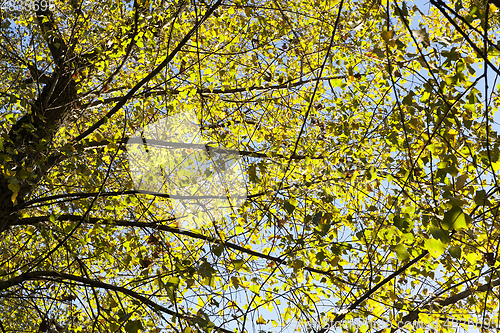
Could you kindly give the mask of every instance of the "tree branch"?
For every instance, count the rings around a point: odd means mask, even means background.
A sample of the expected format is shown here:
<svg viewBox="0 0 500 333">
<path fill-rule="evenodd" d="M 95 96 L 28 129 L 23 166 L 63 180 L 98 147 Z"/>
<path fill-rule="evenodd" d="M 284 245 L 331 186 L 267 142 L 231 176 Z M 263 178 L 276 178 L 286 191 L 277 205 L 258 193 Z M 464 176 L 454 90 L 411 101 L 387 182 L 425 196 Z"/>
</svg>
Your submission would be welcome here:
<svg viewBox="0 0 500 333">
<path fill-rule="evenodd" d="M 307 80 L 302 80 L 292 83 L 294 80 L 289 81 L 281 84 L 266 87 L 264 86 L 257 86 L 233 88 L 215 88 L 217 89 L 199 88 L 196 89 L 197 94 L 204 95 L 215 94 L 231 94 L 255 91 L 266 91 L 295 88 L 315 81 L 326 81 L 334 79 L 345 79 L 349 76 L 343 75 L 339 76 L 318 78 L 314 78 Z M 136 95 L 131 96 L 130 98 L 139 98 L 170 95 L 178 95 L 181 91 L 177 89 L 170 89 L 168 90 L 160 90 L 146 91 Z M 82 105 L 85 107 L 93 107 L 120 101 L 125 96 L 120 96 L 118 97 L 113 97 L 100 101 L 96 101 Z M 362 74 L 358 73 L 354 75 L 357 78 L 367 74 Z"/>
<path fill-rule="evenodd" d="M 302 155 L 295 155 L 289 156 L 277 153 L 262 153 L 251 151 L 239 150 L 222 148 L 211 146 L 207 144 L 187 143 L 171 142 L 160 140 L 146 139 L 146 146 L 159 147 L 171 149 L 181 148 L 203 150 L 211 153 L 228 154 L 261 158 L 283 158 L 296 160 L 300 160 L 308 158 L 315 159 L 324 159 L 324 156 L 313 156 L 313 157 Z M 144 144 L 141 138 L 124 138 L 114 142 L 116 144 Z M 105 140 L 98 142 L 92 142 L 85 146 L 84 149 L 99 148 L 104 148 L 112 142 Z"/>
<path fill-rule="evenodd" d="M 11 128 L 8 133 L 10 141 L 6 141 L 5 150 L 15 152 L 15 154 L 10 154 L 11 160 L 9 167 L 16 170 L 25 164 L 25 168 L 31 167 L 34 171 L 41 164 L 40 160 L 45 160 L 44 150 L 48 143 L 52 141 L 54 135 L 68 119 L 72 110 L 72 104 L 76 97 L 76 87 L 69 68 L 65 63 L 68 56 L 68 48 L 58 29 L 51 10 L 37 10 L 36 15 L 38 25 L 52 55 L 52 59 L 56 65 L 56 69 L 51 76 L 40 94 L 31 105 L 31 113 L 24 114 Z M 22 196 L 30 191 L 32 184 L 27 181 L 21 182 L 20 186 L 22 190 L 18 190 L 15 194 L 9 186 L 10 182 L 2 176 L 0 182 L 0 233 L 6 230 L 18 217 L 14 212 L 14 204 L 18 201 L 22 201 Z M 38 76 L 38 68 L 29 68 L 34 74 Z"/>
<path fill-rule="evenodd" d="M 30 280 L 42 280 L 45 278 L 51 278 L 52 281 L 68 280 L 82 283 L 89 286 L 109 290 L 116 291 L 136 299 L 142 302 L 153 309 L 158 310 L 172 316 L 183 319 L 193 324 L 197 322 L 197 317 L 185 315 L 171 310 L 161 305 L 154 302 L 148 298 L 136 292 L 123 287 L 116 286 L 111 284 L 105 283 L 101 281 L 70 274 L 56 272 L 54 271 L 35 271 L 33 272 L 25 273 L 5 281 L 0 281 L 0 291 Z M 232 333 L 232 331 L 219 327 L 215 327 L 216 330 L 226 333 Z"/>
<path fill-rule="evenodd" d="M 458 25 L 448 14 L 443 8 L 444 2 L 441 0 L 430 0 L 431 4 L 433 4 L 446 18 L 453 26 L 464 38 L 468 43 L 474 50 L 478 55 L 481 58 L 485 61 L 487 65 L 499 75 L 500 75 L 500 69 L 494 66 L 488 58 L 484 56 L 484 52 L 477 46 L 473 43 L 468 34 L 461 29 Z"/>
<path fill-rule="evenodd" d="M 410 323 L 418 320 L 418 316 L 421 312 L 426 311 L 432 311 L 436 305 L 443 307 L 453 304 L 470 296 L 476 292 L 485 292 L 489 289 L 500 285 L 500 278 L 492 282 L 484 284 L 476 288 L 469 288 L 466 290 L 448 298 L 436 301 L 432 304 L 410 311 L 407 315 L 402 318 L 401 321 Z M 392 328 L 391 333 L 395 332 L 400 328 Z M 384 330 L 381 330 L 376 333 L 380 333 Z"/>
<path fill-rule="evenodd" d="M 211 243 L 223 245 L 225 247 L 256 257 L 262 258 L 280 264 L 285 264 L 286 260 L 279 257 L 276 257 L 258 252 L 252 250 L 227 241 L 223 241 L 213 237 L 169 226 L 163 225 L 160 223 L 175 221 L 176 219 L 174 218 L 163 220 L 157 222 L 149 223 L 121 220 L 114 220 L 110 222 L 105 219 L 97 218 L 87 218 L 83 223 L 92 224 L 99 224 L 117 226 L 148 228 L 164 231 L 175 234 L 188 236 L 192 238 L 203 240 Z M 31 225 L 49 220 L 50 216 L 39 216 L 20 219 L 16 225 Z M 310 267 L 304 267 L 304 270 L 311 272 L 332 277 L 341 282 L 351 284 L 348 282 L 337 278 L 334 273 L 330 271 L 326 271 Z M 62 220 L 78 222 L 82 220 L 82 216 L 66 214 L 59 216 L 58 220 Z"/>
<path fill-rule="evenodd" d="M 151 72 L 132 88 L 125 96 L 121 97 L 115 106 L 102 118 L 73 140 L 75 142 L 81 141 L 81 140 L 89 135 L 102 125 L 122 108 L 127 102 L 130 99 L 134 96 L 137 91 L 154 78 L 157 74 L 163 70 L 191 38 L 199 28 L 212 14 L 222 3 L 222 0 L 218 0 L 211 8 L 209 8 L 205 14 L 196 24 L 184 37 L 174 49 L 166 58 L 166 59 Z"/>
<path fill-rule="evenodd" d="M 413 259 L 391 274 L 379 283 L 373 287 L 364 294 L 354 302 L 348 307 L 347 312 L 337 314 L 332 323 L 338 322 L 344 319 L 346 314 L 350 312 L 367 299 L 379 289 L 393 279 L 398 276 L 411 266 L 416 263 L 428 254 L 428 251 L 423 251 L 420 255 Z M 326 333 L 329 329 L 329 327 L 322 327 L 318 333 Z"/>
</svg>

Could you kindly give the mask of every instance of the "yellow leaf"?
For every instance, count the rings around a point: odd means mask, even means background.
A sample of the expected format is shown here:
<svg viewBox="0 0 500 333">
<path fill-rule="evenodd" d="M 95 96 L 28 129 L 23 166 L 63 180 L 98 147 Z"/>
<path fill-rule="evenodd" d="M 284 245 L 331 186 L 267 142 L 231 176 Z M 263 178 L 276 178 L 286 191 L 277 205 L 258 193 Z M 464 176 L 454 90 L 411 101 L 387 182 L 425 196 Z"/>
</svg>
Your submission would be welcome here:
<svg viewBox="0 0 500 333">
<path fill-rule="evenodd" d="M 465 57 L 464 60 L 469 64 L 470 64 L 474 63 L 474 59 L 471 57 Z"/>
<path fill-rule="evenodd" d="M 466 255 L 465 256 L 465 257 L 469 262 L 472 266 L 476 265 L 478 258 L 479 260 L 479 255 L 475 253 L 470 253 Z"/>
<path fill-rule="evenodd" d="M 373 309 L 372 312 L 374 316 L 379 316 L 386 311 L 386 308 L 383 306 L 377 303 L 376 304 Z"/>
<path fill-rule="evenodd" d="M 500 160 L 494 163 L 492 163 L 492 167 L 495 172 L 498 172 L 500 169 Z"/>
<path fill-rule="evenodd" d="M 251 285 L 249 288 L 251 291 L 258 295 L 260 290 L 260 289 L 259 285 Z"/>
<path fill-rule="evenodd" d="M 15 203 L 18 193 L 20 189 L 20 185 L 18 184 L 10 183 L 8 186 L 8 187 L 13 193 L 11 197 L 11 201 L 14 203 Z"/>
<path fill-rule="evenodd" d="M 387 44 L 393 47 L 395 46 L 395 40 L 393 39 L 394 35 L 394 31 L 390 30 L 392 31 L 383 31 L 381 34 L 381 36 Z"/>
<path fill-rule="evenodd" d="M 258 324 L 267 324 L 267 321 L 261 316 L 260 315 L 256 322 Z"/>
<path fill-rule="evenodd" d="M 96 132 L 94 135 L 96 141 L 98 142 L 103 141 L 103 137 L 100 133 Z"/>
<path fill-rule="evenodd" d="M 439 240 L 435 239 L 427 239 L 425 242 L 425 247 L 434 258 L 438 258 L 444 252 L 445 248 L 444 244 Z"/>
</svg>

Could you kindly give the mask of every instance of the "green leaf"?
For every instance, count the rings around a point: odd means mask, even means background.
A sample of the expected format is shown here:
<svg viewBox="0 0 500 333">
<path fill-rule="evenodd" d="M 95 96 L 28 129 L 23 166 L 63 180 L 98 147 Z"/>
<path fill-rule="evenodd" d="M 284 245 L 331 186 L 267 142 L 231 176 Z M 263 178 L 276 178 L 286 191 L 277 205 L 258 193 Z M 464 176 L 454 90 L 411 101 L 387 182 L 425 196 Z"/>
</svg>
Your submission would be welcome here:
<svg viewBox="0 0 500 333">
<path fill-rule="evenodd" d="M 212 248 L 212 254 L 213 252 L 216 256 L 220 257 L 224 249 L 224 245 L 222 244 L 219 245 Z"/>
<path fill-rule="evenodd" d="M 405 18 L 409 15 L 408 10 L 406 3 L 407 2 L 403 2 L 400 10 L 397 10 L 397 15 L 402 17 Z"/>
<path fill-rule="evenodd" d="M 317 212 L 314 216 L 312 220 L 312 223 L 315 225 L 319 225 L 323 217 L 323 213 L 321 212 Z"/>
<path fill-rule="evenodd" d="M 325 258 L 326 260 L 326 256 L 324 252 L 323 251 L 319 251 L 321 252 L 316 253 L 316 259 L 320 262 L 324 261 Z"/>
<path fill-rule="evenodd" d="M 376 54 L 378 58 L 382 59 L 385 58 L 385 52 L 380 49 L 381 48 L 376 47 L 372 50 L 374 51 L 372 52 Z"/>
<path fill-rule="evenodd" d="M 489 201 L 485 190 L 480 190 L 476 191 L 476 194 L 474 198 L 474 202 L 479 206 L 491 206 L 491 204 Z"/>
<path fill-rule="evenodd" d="M 408 218 L 402 218 L 398 216 L 395 216 L 393 220 L 395 226 L 400 230 L 404 232 L 405 232 L 409 229 L 410 225 L 410 222 Z"/>
<path fill-rule="evenodd" d="M 186 284 L 188 288 L 192 287 L 195 283 L 195 280 L 193 279 L 186 279 L 185 282 L 186 280 Z"/>
<path fill-rule="evenodd" d="M 231 282 L 233 286 L 237 289 L 238 289 L 241 284 L 239 279 L 237 278 L 239 277 L 233 276 L 231 278 Z"/>
<path fill-rule="evenodd" d="M 443 254 L 445 250 L 445 246 L 440 240 L 434 239 L 426 239 L 424 244 L 424 248 L 435 258 L 437 258 Z"/>
<path fill-rule="evenodd" d="M 448 251 L 452 257 L 459 259 L 461 258 L 461 247 L 457 245 L 453 246 L 451 246 L 448 250 Z"/>
<path fill-rule="evenodd" d="M 211 278 L 213 274 L 215 271 L 209 263 L 205 261 L 205 262 L 202 263 L 198 269 L 198 273 L 202 276 L 204 277 Z"/>
<path fill-rule="evenodd" d="M 445 244 L 449 243 L 450 242 L 450 238 L 449 237 L 448 232 L 439 227 L 434 225 L 430 225 L 428 228 L 429 233 L 433 236 L 433 238 L 441 241 Z"/>
<path fill-rule="evenodd" d="M 401 244 L 394 246 L 394 252 L 395 250 L 398 259 L 402 261 L 404 261 L 408 260 L 410 256 L 406 248 L 406 247 Z"/>
<path fill-rule="evenodd" d="M 247 172 L 249 177 L 249 180 L 252 182 L 256 183 L 260 180 L 257 174 L 257 168 L 255 164 L 251 164 L 253 165 L 250 165 Z"/>
<path fill-rule="evenodd" d="M 315 227 L 315 231 L 316 231 L 322 236 L 324 236 L 329 233 L 327 232 L 330 230 L 331 224 L 327 222 L 328 223 L 319 223 L 318 226 Z"/>
<path fill-rule="evenodd" d="M 289 214 L 292 214 L 296 207 L 293 205 L 288 201 L 288 200 L 284 202 L 284 206 L 286 210 Z"/>
<path fill-rule="evenodd" d="M 234 266 L 236 270 L 238 270 L 243 266 L 244 262 L 244 260 L 238 259 L 237 260 L 233 260 L 232 263 Z"/>
<path fill-rule="evenodd" d="M 166 283 L 167 286 L 171 286 L 175 288 L 179 287 L 180 279 L 179 277 L 169 277 Z"/>
<path fill-rule="evenodd" d="M 144 329 L 144 328 L 141 321 L 139 320 L 131 320 L 127 322 L 124 327 L 127 333 L 136 333 L 140 330 Z"/>
<path fill-rule="evenodd" d="M 457 179 L 456 184 L 455 186 L 457 191 L 462 190 L 464 186 L 466 181 L 468 178 L 467 174 L 462 174 L 464 175 L 460 175 Z"/>
<path fill-rule="evenodd" d="M 376 180 L 378 177 L 377 170 L 374 166 L 370 166 L 368 170 L 368 180 Z"/>
<path fill-rule="evenodd" d="M 301 260 L 299 260 L 297 259 L 293 261 L 292 265 L 294 269 L 300 269 L 304 267 L 304 262 Z"/>
<path fill-rule="evenodd" d="M 381 34 L 382 39 L 389 45 L 393 47 L 395 46 L 395 42 L 393 38 L 394 36 L 394 31 L 392 30 L 390 31 L 382 31 Z"/>
<path fill-rule="evenodd" d="M 456 230 L 461 229 L 467 227 L 467 223 L 468 217 L 462 210 L 459 206 L 454 206 L 448 211 L 444 214 L 444 219 L 443 217 L 442 225 L 444 230 L 451 230 L 455 229 Z"/>
</svg>

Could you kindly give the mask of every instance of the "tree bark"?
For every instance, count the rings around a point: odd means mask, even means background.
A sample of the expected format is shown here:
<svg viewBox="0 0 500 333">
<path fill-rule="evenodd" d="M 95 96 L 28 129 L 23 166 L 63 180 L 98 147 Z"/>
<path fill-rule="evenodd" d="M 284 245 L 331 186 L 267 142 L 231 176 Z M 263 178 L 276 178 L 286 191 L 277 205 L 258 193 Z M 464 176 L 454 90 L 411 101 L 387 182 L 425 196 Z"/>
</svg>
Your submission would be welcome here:
<svg viewBox="0 0 500 333">
<path fill-rule="evenodd" d="M 77 99 L 76 83 L 73 78 L 73 71 L 81 65 L 76 57 L 71 56 L 71 52 L 68 48 L 56 25 L 52 12 L 48 9 L 36 11 L 38 26 L 51 54 L 55 67 L 40 94 L 28 107 L 26 114 L 19 119 L 12 127 L 9 132 L 10 142 L 5 142 L 4 147 L 6 152 L 12 160 L 7 165 L 9 176 L 4 173 L 0 176 L 0 233 L 4 232 L 10 225 L 15 224 L 18 219 L 16 211 L 17 203 L 23 202 L 23 197 L 29 193 L 34 185 L 49 169 L 40 167 L 45 164 L 50 146 L 54 136 L 61 127 L 68 122 L 70 117 L 74 110 L 74 104 Z M 34 178 L 15 181 L 15 173 L 22 168 L 32 170 L 37 174 Z M 19 183 L 20 188 L 13 203 L 14 193 L 8 185 Z M 69 63 L 67 59 L 73 59 Z"/>
</svg>

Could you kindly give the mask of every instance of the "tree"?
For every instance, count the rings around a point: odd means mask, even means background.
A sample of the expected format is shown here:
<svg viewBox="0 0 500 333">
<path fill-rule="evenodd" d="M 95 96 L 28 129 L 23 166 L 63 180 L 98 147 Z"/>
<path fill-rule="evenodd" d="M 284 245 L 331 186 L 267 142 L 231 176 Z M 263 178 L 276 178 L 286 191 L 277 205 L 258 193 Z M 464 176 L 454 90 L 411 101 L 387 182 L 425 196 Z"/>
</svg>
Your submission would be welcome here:
<svg viewBox="0 0 500 333">
<path fill-rule="evenodd" d="M 401 1 L 246 1 L 134 1 L 66 2 L 7 3 L 1 14 L 0 68 L 2 72 L 0 159 L 0 230 L 2 257 L 0 268 L 0 328 L 1 332 L 176 332 L 325 331 L 334 326 L 358 319 L 375 331 L 417 330 L 416 325 L 401 327 L 402 322 L 440 323 L 440 331 L 451 331 L 449 320 L 498 325 L 498 303 L 499 183 L 499 142 L 494 114 L 498 107 L 499 3 L 480 0 L 447 2 L 436 0 L 424 5 Z M 231 207 L 217 215 L 218 206 L 201 203 L 206 212 L 187 228 L 175 207 L 177 201 L 225 196 L 207 192 L 184 195 L 139 189 L 130 158 L 132 143 L 156 151 L 176 151 L 175 162 L 200 153 L 222 170 L 238 155 L 245 185 L 243 196 L 227 196 Z M 158 122 L 181 114 L 193 114 L 203 141 L 176 141 L 150 135 Z M 178 167 L 179 178 L 192 185 L 201 177 L 214 177 L 199 160 L 187 163 L 202 172 L 191 179 Z M 167 166 L 161 160 L 149 176 L 164 177 Z M 233 156 L 217 164 L 215 156 Z"/>
</svg>

